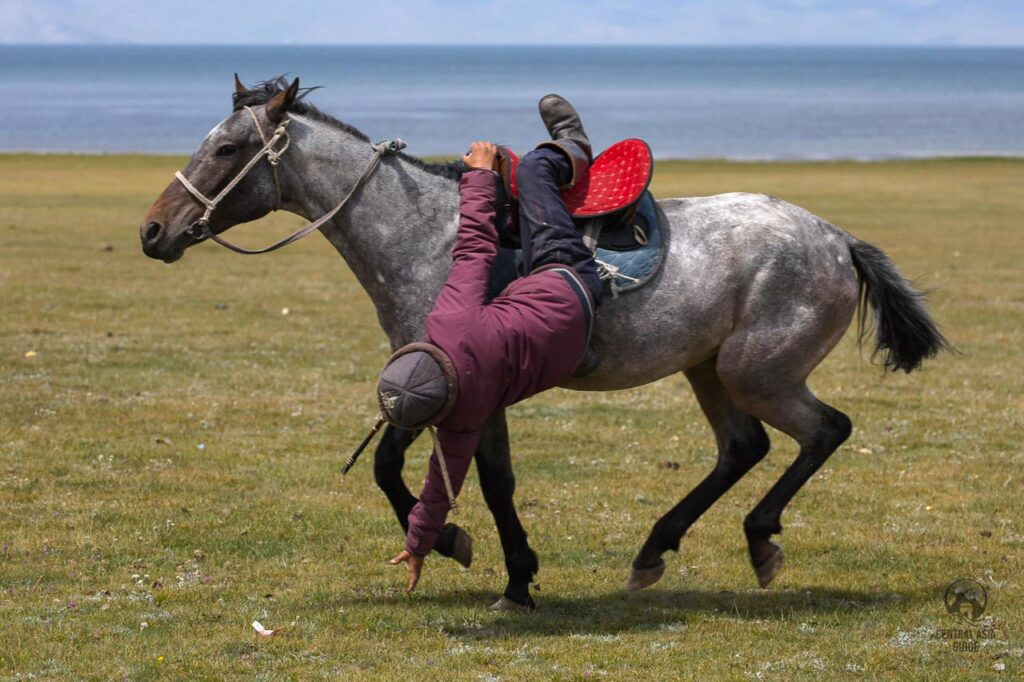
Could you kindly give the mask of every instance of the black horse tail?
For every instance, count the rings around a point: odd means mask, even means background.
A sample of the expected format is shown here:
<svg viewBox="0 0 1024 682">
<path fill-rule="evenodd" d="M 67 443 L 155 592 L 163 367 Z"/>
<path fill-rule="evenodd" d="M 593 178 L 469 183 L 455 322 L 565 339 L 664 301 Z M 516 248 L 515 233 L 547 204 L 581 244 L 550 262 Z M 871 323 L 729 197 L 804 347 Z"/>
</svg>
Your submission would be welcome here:
<svg viewBox="0 0 1024 682">
<path fill-rule="evenodd" d="M 858 321 L 858 338 L 862 344 L 869 332 L 868 307 L 872 308 L 876 339 L 872 359 L 881 354 L 885 370 L 895 372 L 901 370 L 908 373 L 918 368 L 924 359 L 933 357 L 941 350 L 951 348 L 924 305 L 926 294 L 918 290 L 900 274 L 891 260 L 881 249 L 852 238 L 850 246 L 852 261 L 857 273 L 859 282 Z"/>
</svg>

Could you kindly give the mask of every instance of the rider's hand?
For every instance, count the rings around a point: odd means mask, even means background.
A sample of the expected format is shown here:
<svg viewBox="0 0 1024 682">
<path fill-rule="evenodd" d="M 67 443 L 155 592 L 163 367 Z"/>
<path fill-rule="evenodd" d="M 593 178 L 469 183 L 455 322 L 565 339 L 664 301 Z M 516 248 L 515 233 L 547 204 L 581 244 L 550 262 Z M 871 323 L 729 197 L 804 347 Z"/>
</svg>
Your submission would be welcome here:
<svg viewBox="0 0 1024 682">
<path fill-rule="evenodd" d="M 424 557 L 413 554 L 404 549 L 400 554 L 390 560 L 389 564 L 397 566 L 402 563 L 407 563 L 408 574 L 409 578 L 408 585 L 406 589 L 407 594 L 411 593 L 416 587 L 420 578 L 424 562 Z"/>
<path fill-rule="evenodd" d="M 476 169 L 493 170 L 497 153 L 497 148 L 494 144 L 484 141 L 479 141 L 471 143 L 470 150 L 461 160 L 472 169 Z"/>
</svg>

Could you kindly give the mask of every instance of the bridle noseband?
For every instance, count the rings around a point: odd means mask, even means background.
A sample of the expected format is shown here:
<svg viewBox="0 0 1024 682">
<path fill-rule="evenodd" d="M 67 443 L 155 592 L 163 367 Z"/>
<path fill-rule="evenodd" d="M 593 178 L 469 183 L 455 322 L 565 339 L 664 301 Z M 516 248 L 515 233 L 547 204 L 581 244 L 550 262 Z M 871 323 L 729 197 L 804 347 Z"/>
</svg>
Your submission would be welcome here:
<svg viewBox="0 0 1024 682">
<path fill-rule="evenodd" d="M 199 241 L 213 234 L 209 232 L 209 220 L 212 213 L 222 201 L 263 157 L 267 158 L 272 168 L 277 194 L 277 204 L 275 211 L 281 207 L 281 192 L 277 166 L 281 157 L 290 145 L 290 137 L 286 131 L 291 119 L 284 117 L 268 142 L 262 127 L 255 113 L 249 106 L 244 107 L 251 117 L 262 142 L 263 146 L 247 163 L 235 177 L 212 199 L 208 198 L 189 181 L 180 170 L 174 175 L 190 193 L 205 206 L 204 214 L 187 229 L 186 233 Z M 283 138 L 284 144 L 279 150 L 274 147 Z"/>
<path fill-rule="evenodd" d="M 372 145 L 374 155 L 347 195 L 332 209 L 320 218 L 285 238 L 267 247 L 260 249 L 248 249 L 236 245 L 220 237 L 209 228 L 209 221 L 213 212 L 222 201 L 265 156 L 272 169 L 277 195 L 275 211 L 281 208 L 282 195 L 277 166 L 290 145 L 290 138 L 287 128 L 292 120 L 286 115 L 278 125 L 268 141 L 255 113 L 249 106 L 243 107 L 252 117 L 263 146 L 246 164 L 232 180 L 212 199 L 208 198 L 189 181 L 180 170 L 175 173 L 175 177 L 205 208 L 203 215 L 186 229 L 185 233 L 198 242 L 208 238 L 235 252 L 250 255 L 274 251 L 302 238 L 318 229 L 334 217 L 347 203 L 378 166 L 383 156 L 398 152 L 406 146 L 402 139 L 384 140 Z M 276 148 L 280 140 L 284 140 L 283 146 Z"/>
</svg>

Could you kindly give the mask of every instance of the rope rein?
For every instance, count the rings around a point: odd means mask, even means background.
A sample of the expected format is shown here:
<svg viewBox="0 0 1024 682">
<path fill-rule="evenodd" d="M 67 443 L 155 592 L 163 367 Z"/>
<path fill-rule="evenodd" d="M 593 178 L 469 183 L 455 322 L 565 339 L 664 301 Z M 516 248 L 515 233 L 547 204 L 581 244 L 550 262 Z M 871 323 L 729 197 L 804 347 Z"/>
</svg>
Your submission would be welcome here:
<svg viewBox="0 0 1024 682">
<path fill-rule="evenodd" d="M 398 152 L 407 146 L 401 139 L 384 140 L 371 145 L 374 153 L 364 170 L 346 196 L 333 208 L 324 215 L 288 236 L 262 249 L 248 249 L 237 245 L 210 231 L 209 221 L 213 212 L 223 200 L 265 156 L 272 169 L 277 196 L 275 211 L 280 209 L 282 200 L 281 187 L 277 168 L 281 158 L 290 146 L 290 137 L 286 128 L 292 120 L 286 117 L 278 124 L 269 140 L 265 136 L 263 129 L 254 111 L 248 105 L 245 109 L 252 117 L 263 146 L 216 196 L 210 199 L 194 186 L 180 170 L 175 173 L 176 178 L 205 208 L 204 214 L 187 229 L 186 233 L 198 241 L 209 239 L 237 253 L 248 255 L 268 253 L 288 245 L 312 233 L 334 218 L 378 167 L 383 157 Z M 283 146 L 276 148 L 280 140 L 284 140 Z"/>
</svg>

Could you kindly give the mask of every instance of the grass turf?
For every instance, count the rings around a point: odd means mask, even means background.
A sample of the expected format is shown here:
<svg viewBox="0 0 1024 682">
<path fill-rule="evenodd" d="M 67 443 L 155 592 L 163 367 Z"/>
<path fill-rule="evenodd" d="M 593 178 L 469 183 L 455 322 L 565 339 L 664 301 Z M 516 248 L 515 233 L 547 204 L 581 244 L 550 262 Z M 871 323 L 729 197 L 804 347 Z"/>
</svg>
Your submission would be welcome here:
<svg viewBox="0 0 1024 682">
<path fill-rule="evenodd" d="M 535 615 L 488 613 L 505 583 L 497 534 L 472 476 L 463 494 L 462 523 L 476 538 L 476 560 L 470 571 L 434 556 L 412 598 L 401 593 L 405 573 L 384 563 L 401 548 L 402 534 L 366 459 L 342 482 L 338 468 L 373 417 L 372 382 L 388 351 L 367 298 L 330 245 L 316 237 L 269 257 L 248 259 L 205 245 L 171 268 L 142 257 L 135 227 L 182 159 L 168 157 L 0 155 L 0 505 L 0 675 L 10 678 L 268 678 L 420 679 L 913 678 L 946 679 L 1022 674 L 1024 545 L 1022 498 L 1024 283 L 1021 273 L 1024 161 L 983 159 L 874 163 L 659 162 L 653 189 L 661 197 L 739 190 L 772 193 L 807 208 L 889 252 L 904 273 L 932 290 L 931 309 L 963 356 L 944 355 L 916 375 L 881 377 L 848 336 L 812 378 L 812 389 L 853 418 L 855 433 L 795 500 L 783 518 L 787 562 L 772 588 L 759 591 L 745 554 L 741 519 L 793 459 L 795 444 L 775 431 L 771 455 L 692 528 L 661 582 L 640 594 L 621 591 L 630 560 L 654 521 L 705 475 L 716 460 L 712 437 L 684 380 L 676 376 L 636 390 L 596 395 L 555 390 L 510 410 L 518 507 L 541 562 Z M 943 592 L 958 577 L 976 578 L 989 589 L 985 628 L 973 627 L 944 612 Z M 283 233 L 301 221 L 278 215 L 235 236 L 250 245 Z M 415 490 L 429 454 L 425 440 L 413 446 L 406 477 Z M 248 623 L 287 628 L 279 637 L 259 638 Z"/>
</svg>

